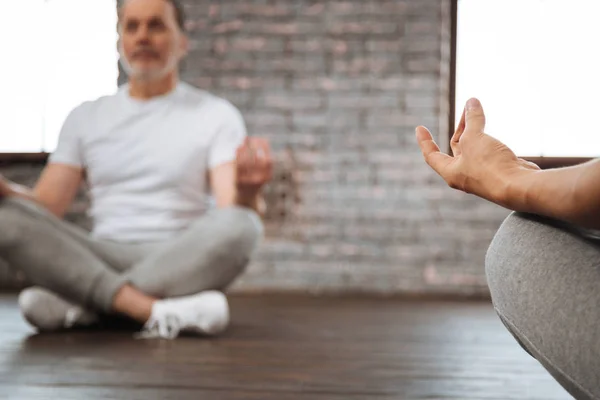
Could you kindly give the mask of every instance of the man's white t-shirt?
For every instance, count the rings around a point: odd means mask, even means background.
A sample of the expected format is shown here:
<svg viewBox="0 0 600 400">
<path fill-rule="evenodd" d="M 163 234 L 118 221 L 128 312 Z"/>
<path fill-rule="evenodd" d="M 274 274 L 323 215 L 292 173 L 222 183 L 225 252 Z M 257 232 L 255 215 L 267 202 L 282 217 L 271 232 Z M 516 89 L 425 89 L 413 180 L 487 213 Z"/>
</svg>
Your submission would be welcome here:
<svg viewBox="0 0 600 400">
<path fill-rule="evenodd" d="M 184 229 L 201 216 L 213 204 L 207 181 L 208 169 L 235 160 L 236 150 L 247 134 L 241 112 L 226 100 L 182 82 L 170 93 L 147 100 L 140 100 L 130 97 L 127 85 L 121 86 L 116 94 L 81 104 L 70 113 L 63 126 L 56 149 L 50 156 L 49 162 L 67 164 L 85 169 L 92 202 L 90 212 L 93 222 L 92 235 L 98 238 L 125 242 L 163 240 Z"/>
</svg>

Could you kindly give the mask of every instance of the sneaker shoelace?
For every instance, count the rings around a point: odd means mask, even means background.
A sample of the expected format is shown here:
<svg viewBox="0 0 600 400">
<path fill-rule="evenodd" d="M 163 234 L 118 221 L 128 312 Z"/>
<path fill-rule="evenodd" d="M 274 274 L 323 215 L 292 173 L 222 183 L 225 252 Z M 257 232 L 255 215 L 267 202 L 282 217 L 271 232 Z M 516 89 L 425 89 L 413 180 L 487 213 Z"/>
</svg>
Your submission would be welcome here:
<svg viewBox="0 0 600 400">
<path fill-rule="evenodd" d="M 145 325 L 142 331 L 134 336 L 138 339 L 147 339 L 158 338 L 173 339 L 178 336 L 181 329 L 181 324 L 178 316 L 167 314 L 158 318 L 152 317 Z"/>
</svg>

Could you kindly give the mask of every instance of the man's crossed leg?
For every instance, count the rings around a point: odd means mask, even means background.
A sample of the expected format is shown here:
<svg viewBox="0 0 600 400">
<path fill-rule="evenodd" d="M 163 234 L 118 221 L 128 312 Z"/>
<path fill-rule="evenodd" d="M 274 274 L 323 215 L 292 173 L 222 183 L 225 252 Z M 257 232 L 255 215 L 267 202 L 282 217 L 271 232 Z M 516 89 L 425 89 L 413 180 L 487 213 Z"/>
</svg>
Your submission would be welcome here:
<svg viewBox="0 0 600 400">
<path fill-rule="evenodd" d="M 261 237 L 263 228 L 258 216 L 248 209 L 236 207 L 212 210 L 199 219 L 185 231 L 168 241 L 155 243 L 120 243 L 93 239 L 86 231 L 60 219 L 30 201 L 17 198 L 0 198 L 0 256 L 13 268 L 22 272 L 34 286 L 22 292 L 19 301 L 24 317 L 40 330 L 51 330 L 95 322 L 99 315 L 124 315 L 144 325 L 144 336 L 176 337 L 180 330 L 213 335 L 220 332 L 228 325 L 229 311 L 226 298 L 221 292 L 244 270 Z"/>
</svg>

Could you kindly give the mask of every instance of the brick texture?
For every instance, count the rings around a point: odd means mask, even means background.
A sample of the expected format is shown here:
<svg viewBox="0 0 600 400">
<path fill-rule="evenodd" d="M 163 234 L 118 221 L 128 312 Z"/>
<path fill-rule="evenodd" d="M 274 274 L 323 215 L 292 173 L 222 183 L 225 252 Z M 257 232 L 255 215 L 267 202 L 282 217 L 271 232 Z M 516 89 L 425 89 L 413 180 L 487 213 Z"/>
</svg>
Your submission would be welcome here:
<svg viewBox="0 0 600 400">
<path fill-rule="evenodd" d="M 507 211 L 468 195 L 453 191 L 424 164 L 413 136 L 416 124 L 426 124 L 445 146 L 448 132 L 450 61 L 450 0 L 327 0 L 235 0 L 185 0 L 192 51 L 182 67 L 182 79 L 230 100 L 243 111 L 250 134 L 269 138 L 276 158 L 276 180 L 265 190 L 269 206 L 267 237 L 245 275 L 233 286 L 235 291 L 297 290 L 315 293 L 332 292 L 406 293 L 487 294 L 484 269 L 485 250 Z M 83 199 L 70 218 L 85 224 L 79 211 L 86 207 Z M 23 171 L 10 170 L 24 179 Z"/>
</svg>

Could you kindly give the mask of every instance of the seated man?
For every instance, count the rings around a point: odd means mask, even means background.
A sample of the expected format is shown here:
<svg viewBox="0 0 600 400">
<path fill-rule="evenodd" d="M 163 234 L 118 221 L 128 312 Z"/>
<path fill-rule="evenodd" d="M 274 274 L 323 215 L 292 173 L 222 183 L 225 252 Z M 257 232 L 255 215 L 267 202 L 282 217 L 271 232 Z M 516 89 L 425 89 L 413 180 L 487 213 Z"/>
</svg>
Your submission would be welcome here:
<svg viewBox="0 0 600 400">
<path fill-rule="evenodd" d="M 34 189 L 30 190 L 0 178 L 0 258 L 24 274 L 34 286 L 21 293 L 19 301 L 24 317 L 41 331 L 95 323 L 100 317 L 125 316 L 145 327 L 141 336 L 175 338 L 181 331 L 215 335 L 227 327 L 229 317 L 228 303 L 222 292 L 245 268 L 262 234 L 260 216 L 260 189 L 271 177 L 271 164 L 268 145 L 264 140 L 246 137 L 244 122 L 238 110 L 227 101 L 179 81 L 177 67 L 186 50 L 181 7 L 173 0 L 127 0 L 119 11 L 120 57 L 129 75 L 129 82 L 112 95 L 79 105 L 68 116 L 61 131 L 58 144 Z M 92 203 L 93 231 L 89 233 L 62 220 L 85 176 L 89 186 Z"/>
<path fill-rule="evenodd" d="M 485 134 L 485 116 L 479 100 L 471 99 L 467 104 L 465 111 L 451 142 L 453 157 L 442 153 L 425 127 L 417 127 L 416 136 L 426 161 L 452 187 L 478 196 L 514 211 L 503 223 L 493 240 L 486 256 L 486 272 L 494 306 L 502 322 L 526 351 L 536 358 L 563 387 L 577 399 L 600 399 L 600 289 L 600 242 L 590 234 L 590 229 L 600 229 L 600 160 L 595 160 L 576 166 L 541 171 L 536 165 L 516 157 L 512 151 L 495 139 Z"/>
</svg>

